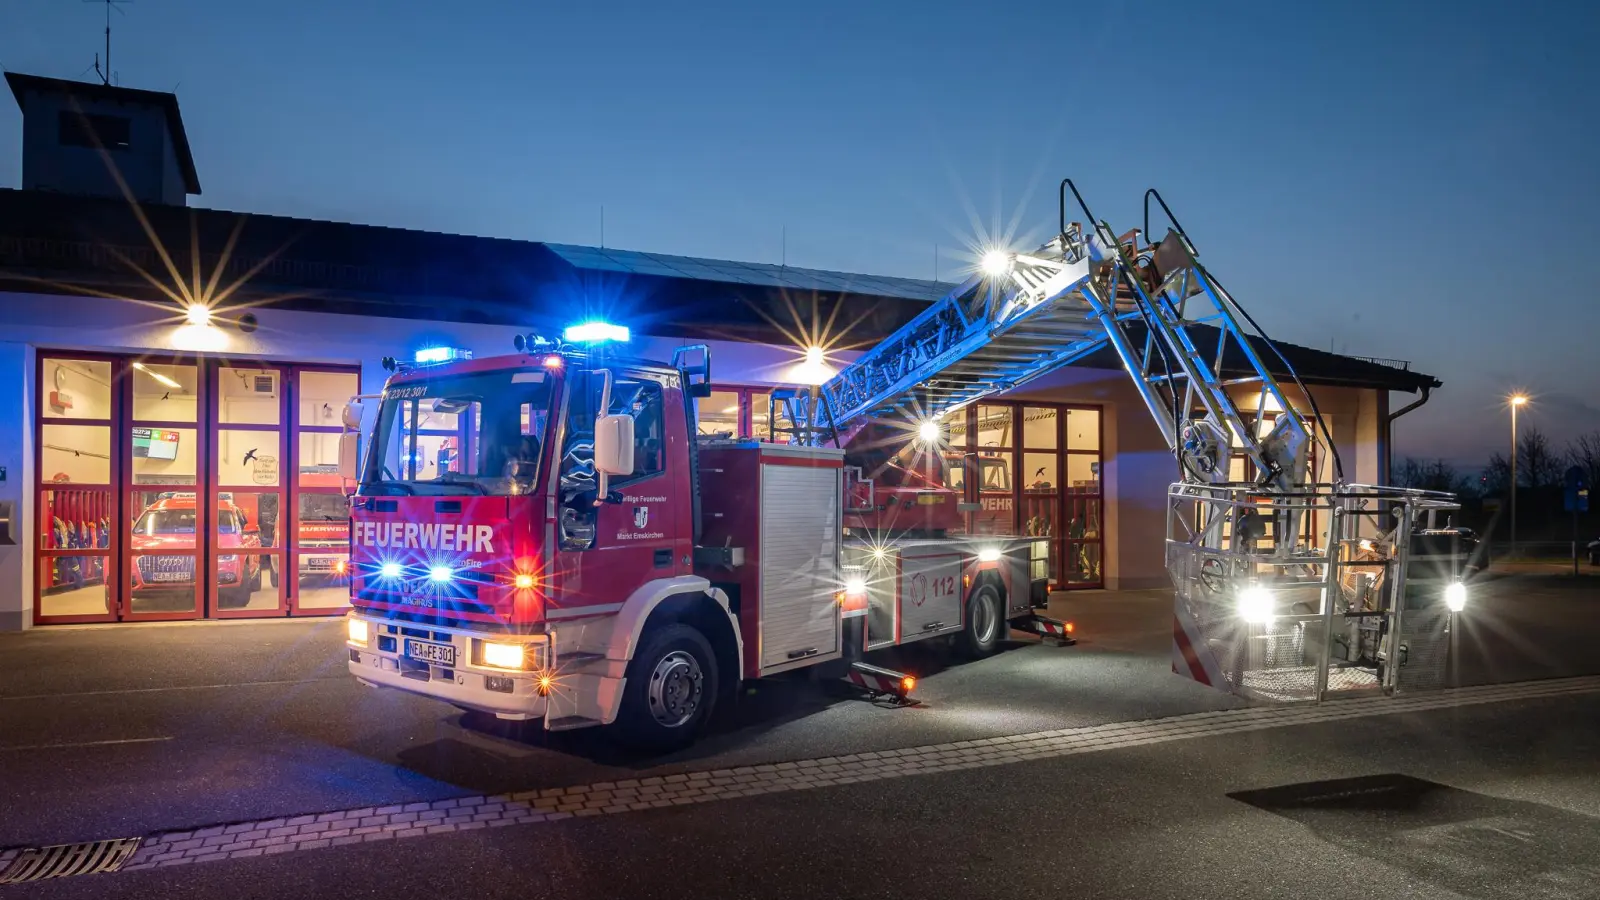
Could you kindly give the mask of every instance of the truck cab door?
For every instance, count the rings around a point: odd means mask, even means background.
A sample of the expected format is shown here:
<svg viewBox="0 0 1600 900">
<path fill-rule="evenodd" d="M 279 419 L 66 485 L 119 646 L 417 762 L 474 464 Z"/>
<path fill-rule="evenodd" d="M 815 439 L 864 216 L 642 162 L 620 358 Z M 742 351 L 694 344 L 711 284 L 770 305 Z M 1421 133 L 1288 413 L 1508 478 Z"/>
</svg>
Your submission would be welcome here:
<svg viewBox="0 0 1600 900">
<path fill-rule="evenodd" d="M 628 475 L 610 475 L 607 499 L 597 505 L 591 478 L 589 489 L 570 496 L 570 486 L 582 483 L 586 463 L 592 476 L 593 414 L 598 404 L 599 378 L 576 381 L 572 392 L 593 392 L 594 396 L 570 400 L 559 482 L 563 485 L 556 524 L 558 588 L 551 600 L 552 617 L 561 618 L 561 608 L 581 612 L 581 607 L 612 607 L 624 601 L 633 591 L 649 581 L 689 574 L 692 549 L 684 407 L 676 376 L 645 370 L 618 369 L 613 376 L 608 414 L 633 417 L 634 471 Z"/>
</svg>

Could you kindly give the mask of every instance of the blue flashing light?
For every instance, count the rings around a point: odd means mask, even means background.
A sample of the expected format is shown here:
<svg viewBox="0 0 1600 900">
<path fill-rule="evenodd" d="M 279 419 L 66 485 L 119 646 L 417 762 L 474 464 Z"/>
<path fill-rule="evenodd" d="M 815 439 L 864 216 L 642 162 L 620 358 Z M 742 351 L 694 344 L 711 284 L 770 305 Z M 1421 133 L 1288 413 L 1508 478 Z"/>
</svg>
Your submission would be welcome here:
<svg viewBox="0 0 1600 900">
<path fill-rule="evenodd" d="M 391 579 L 400 577 L 402 573 L 403 569 L 400 563 L 391 561 L 381 564 L 379 572 L 382 577 Z"/>
<path fill-rule="evenodd" d="M 453 572 L 451 568 L 447 566 L 439 565 L 431 568 L 429 575 L 430 580 L 435 583 L 442 584 L 448 583 L 453 580 Z"/>
<path fill-rule="evenodd" d="M 471 359 L 471 351 L 463 349 L 446 347 L 428 347 L 416 351 L 414 355 L 414 362 L 419 365 L 443 363 L 463 359 Z"/>
<path fill-rule="evenodd" d="M 628 327 L 597 321 L 591 321 L 566 328 L 563 333 L 563 339 L 571 343 L 582 343 L 627 342 L 631 339 Z"/>
</svg>

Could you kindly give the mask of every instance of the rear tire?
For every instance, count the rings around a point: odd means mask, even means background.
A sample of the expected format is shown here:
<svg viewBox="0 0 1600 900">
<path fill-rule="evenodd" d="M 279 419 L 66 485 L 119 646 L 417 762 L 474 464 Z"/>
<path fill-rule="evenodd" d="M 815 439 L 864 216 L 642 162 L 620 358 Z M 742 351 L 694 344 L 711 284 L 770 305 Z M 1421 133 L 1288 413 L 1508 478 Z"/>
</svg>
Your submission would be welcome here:
<svg viewBox="0 0 1600 900">
<path fill-rule="evenodd" d="M 659 754 L 681 749 L 692 743 L 712 716 L 718 694 L 718 674 L 714 652 L 708 640 L 696 629 L 681 622 L 647 630 L 628 668 L 618 716 L 610 731 L 619 743 L 630 748 Z"/>
<path fill-rule="evenodd" d="M 983 584 L 973 592 L 967 601 L 966 624 L 957 641 L 957 647 L 964 656 L 975 659 L 988 656 L 995 652 L 1004 631 L 1000 595 L 992 584 Z"/>
</svg>

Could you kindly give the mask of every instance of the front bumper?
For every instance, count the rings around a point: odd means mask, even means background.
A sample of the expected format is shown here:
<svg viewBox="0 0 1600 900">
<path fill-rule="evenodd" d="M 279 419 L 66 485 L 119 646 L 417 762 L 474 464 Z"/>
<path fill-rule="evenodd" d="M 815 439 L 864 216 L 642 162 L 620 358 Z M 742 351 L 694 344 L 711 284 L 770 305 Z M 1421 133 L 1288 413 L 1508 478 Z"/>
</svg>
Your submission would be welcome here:
<svg viewBox="0 0 1600 900">
<path fill-rule="evenodd" d="M 351 611 L 345 618 L 367 622 L 368 638 L 365 646 L 346 640 L 349 672 L 362 682 L 376 687 L 388 687 L 441 700 L 458 706 L 514 720 L 541 718 L 547 713 L 549 682 L 541 689 L 540 676 L 555 670 L 554 644 L 548 635 L 492 635 L 496 642 L 521 642 L 529 662 L 526 670 L 508 670 L 474 664 L 479 649 L 474 644 L 486 639 L 481 633 L 392 621 Z M 455 647 L 455 665 L 449 668 L 407 657 L 404 652 L 407 637 Z"/>
</svg>

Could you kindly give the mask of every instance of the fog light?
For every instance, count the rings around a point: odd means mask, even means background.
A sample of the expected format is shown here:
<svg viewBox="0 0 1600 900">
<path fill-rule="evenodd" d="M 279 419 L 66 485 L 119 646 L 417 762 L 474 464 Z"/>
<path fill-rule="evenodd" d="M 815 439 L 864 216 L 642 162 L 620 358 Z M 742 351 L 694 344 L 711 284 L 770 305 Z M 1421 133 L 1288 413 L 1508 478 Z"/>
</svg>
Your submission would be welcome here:
<svg viewBox="0 0 1600 900">
<path fill-rule="evenodd" d="M 1272 593 L 1263 587 L 1249 587 L 1240 592 L 1237 602 L 1238 613 L 1246 622 L 1254 624 L 1266 624 L 1271 622 L 1275 615 L 1275 603 Z"/>
<path fill-rule="evenodd" d="M 514 689 L 514 680 L 508 677 L 492 676 L 485 676 L 485 688 L 490 691 L 505 693 L 512 693 Z"/>
<path fill-rule="evenodd" d="M 347 620 L 347 638 L 350 643 L 363 647 L 368 646 L 370 635 L 369 625 L 366 621 L 352 618 Z"/>
<path fill-rule="evenodd" d="M 1462 612 L 1467 602 L 1467 591 L 1464 584 L 1458 582 L 1450 584 L 1446 589 L 1444 597 L 1448 609 L 1452 612 Z"/>
<path fill-rule="evenodd" d="M 483 665 L 497 668 L 519 670 L 523 668 L 525 657 L 525 645 L 520 643 L 505 643 L 483 642 L 482 647 L 482 661 Z"/>
</svg>

